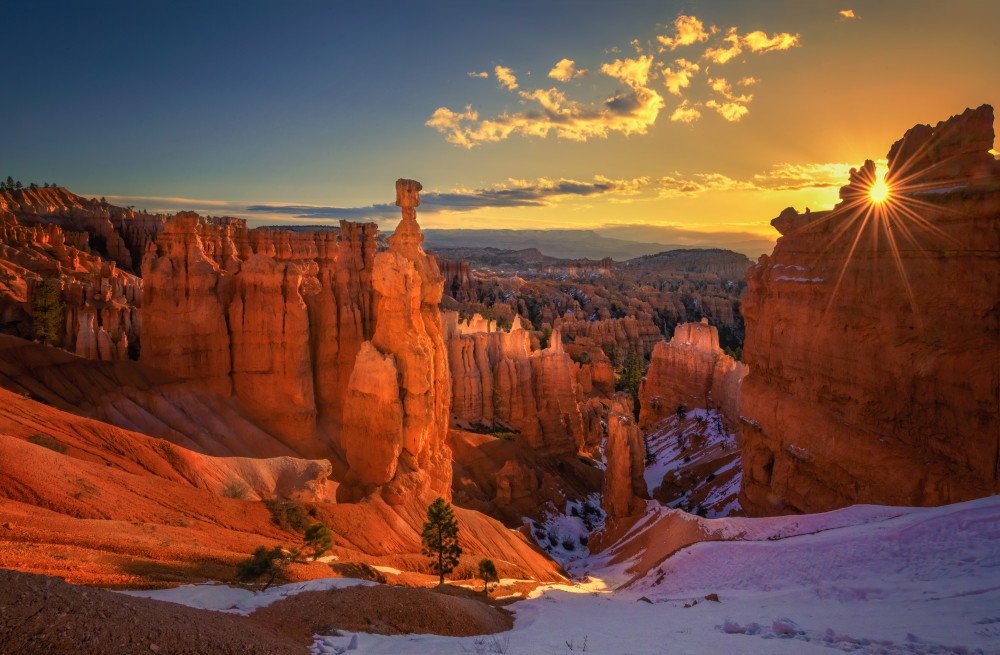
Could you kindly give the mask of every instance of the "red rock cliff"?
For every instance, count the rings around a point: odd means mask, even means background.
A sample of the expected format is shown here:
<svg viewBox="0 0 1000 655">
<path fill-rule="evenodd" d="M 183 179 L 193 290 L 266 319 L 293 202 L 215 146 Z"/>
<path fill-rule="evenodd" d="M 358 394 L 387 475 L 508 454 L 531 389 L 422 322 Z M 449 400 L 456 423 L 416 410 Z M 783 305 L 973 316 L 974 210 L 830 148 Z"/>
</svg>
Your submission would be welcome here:
<svg viewBox="0 0 1000 655">
<path fill-rule="evenodd" d="M 992 107 L 983 106 L 931 127 L 922 124 L 910 130 L 888 153 L 889 198 L 882 204 L 872 203 L 869 193 L 876 169 L 869 160 L 840 192 L 843 202 L 830 212 L 799 214 L 789 209 L 771 223 L 782 233 L 771 256 L 765 256 L 749 271 L 743 309 L 747 326 L 744 356 L 751 370 L 743 385 L 744 428 L 742 506 L 753 515 L 824 511 L 856 503 L 931 505 L 956 502 L 1000 491 L 1000 315 L 1000 164 L 987 152 L 994 144 Z"/>
<path fill-rule="evenodd" d="M 660 341 L 653 351 L 650 366 L 640 388 L 640 425 L 646 427 L 676 412 L 678 406 L 683 405 L 688 409 L 699 408 L 719 408 L 733 427 L 739 422 L 741 382 L 747 371 L 747 367 L 724 353 L 719 346 L 718 330 L 705 319 L 698 323 L 689 323 L 678 325 L 670 342 Z"/>
</svg>

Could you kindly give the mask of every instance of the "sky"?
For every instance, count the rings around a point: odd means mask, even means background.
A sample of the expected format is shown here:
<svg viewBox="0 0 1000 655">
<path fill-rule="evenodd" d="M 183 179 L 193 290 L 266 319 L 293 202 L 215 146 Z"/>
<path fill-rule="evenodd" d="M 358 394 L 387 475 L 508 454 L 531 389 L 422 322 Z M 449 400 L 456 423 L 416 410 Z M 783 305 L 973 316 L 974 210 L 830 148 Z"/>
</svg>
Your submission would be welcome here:
<svg viewBox="0 0 1000 655">
<path fill-rule="evenodd" d="M 786 207 L 830 208 L 851 167 L 884 156 L 892 143 L 914 124 L 939 122 L 970 107 L 1000 103 L 1000 2 L 985 1 L 699 1 L 317 2 L 5 1 L 0 53 L 7 72 L 0 121 L 0 177 L 60 184 L 75 192 L 150 211 L 190 210 L 247 217 L 252 225 L 372 220 L 391 230 L 400 214 L 394 203 L 394 181 L 402 176 L 423 182 L 420 224 L 436 228 L 609 228 L 642 234 L 645 225 L 687 241 L 719 246 L 748 235 L 777 237 L 768 222 Z"/>
</svg>

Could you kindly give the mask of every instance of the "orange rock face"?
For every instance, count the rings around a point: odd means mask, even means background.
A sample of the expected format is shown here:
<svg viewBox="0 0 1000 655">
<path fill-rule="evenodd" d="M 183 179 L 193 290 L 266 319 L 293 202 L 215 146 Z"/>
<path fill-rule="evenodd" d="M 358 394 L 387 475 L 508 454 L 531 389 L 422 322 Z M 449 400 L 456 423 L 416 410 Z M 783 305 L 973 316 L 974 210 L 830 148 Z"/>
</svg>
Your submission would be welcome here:
<svg viewBox="0 0 1000 655">
<path fill-rule="evenodd" d="M 992 107 L 984 106 L 936 125 L 911 128 L 889 151 L 889 200 L 874 205 L 868 193 L 876 171 L 868 161 L 841 191 L 843 202 L 830 212 L 800 214 L 788 209 L 772 223 L 782 234 L 773 252 L 749 271 L 743 309 L 748 327 L 744 355 L 751 369 L 741 390 L 744 416 L 742 506 L 752 515 L 824 511 L 856 503 L 931 505 L 956 502 L 1000 491 L 1000 407 L 1000 319 L 996 310 L 1000 277 L 1000 191 L 1000 164 L 987 152 L 994 142 Z"/>
<path fill-rule="evenodd" d="M 457 313 L 447 311 L 445 319 L 453 392 L 452 413 L 459 419 L 470 423 L 507 426 L 516 430 L 515 439 L 524 446 L 546 454 L 574 455 L 584 443 L 584 428 L 579 406 L 582 396 L 577 384 L 579 367 L 565 350 L 558 332 L 552 334 L 550 347 L 536 351 L 531 350 L 529 337 L 517 317 L 510 331 L 471 332 L 481 323 L 475 316 L 469 323 L 459 323 Z"/>
<path fill-rule="evenodd" d="M 681 404 L 687 409 L 698 408 L 719 408 L 733 426 L 739 421 L 741 380 L 747 371 L 746 366 L 728 356 L 720 349 L 717 330 L 704 319 L 698 323 L 689 323 L 678 325 L 670 342 L 661 341 L 654 349 L 649 368 L 640 388 L 640 425 L 646 427 L 674 413 Z"/>
<path fill-rule="evenodd" d="M 641 499 L 649 498 L 644 477 L 645 465 L 645 451 L 642 433 L 635 422 L 631 397 L 623 392 L 618 392 L 614 396 L 608 418 L 608 439 L 605 451 L 607 462 L 601 500 L 602 508 L 606 513 L 609 521 L 617 520 L 643 510 L 645 506 Z"/>
<path fill-rule="evenodd" d="M 342 497 L 368 494 L 374 487 L 387 485 L 382 495 L 389 503 L 403 503 L 414 490 L 430 490 L 434 494 L 450 498 L 450 452 L 446 443 L 451 392 L 451 381 L 438 306 L 442 298 L 443 280 L 434 261 L 422 251 L 423 237 L 415 219 L 420 184 L 410 180 L 397 180 L 397 202 L 404 216 L 391 237 L 389 250 L 375 255 L 372 277 L 375 296 L 374 335 L 363 347 L 348 384 L 348 405 L 340 436 L 349 467 Z"/>
</svg>

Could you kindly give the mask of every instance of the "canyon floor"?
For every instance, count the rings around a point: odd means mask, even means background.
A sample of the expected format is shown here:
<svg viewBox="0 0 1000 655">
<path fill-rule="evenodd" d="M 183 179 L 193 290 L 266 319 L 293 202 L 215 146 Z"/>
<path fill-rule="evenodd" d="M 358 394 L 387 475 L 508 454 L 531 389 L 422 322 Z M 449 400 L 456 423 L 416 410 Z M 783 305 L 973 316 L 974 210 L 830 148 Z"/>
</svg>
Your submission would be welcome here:
<svg viewBox="0 0 1000 655">
<path fill-rule="evenodd" d="M 821 653 L 835 651 L 876 654 L 957 653 L 1000 654 L 1000 552 L 994 547 L 1000 537 L 1000 496 L 935 508 L 856 506 L 824 514 L 760 519 L 732 518 L 704 519 L 685 514 L 681 520 L 697 522 L 726 541 L 708 541 L 689 545 L 655 567 L 644 569 L 645 544 L 679 513 L 650 502 L 648 514 L 603 555 L 575 560 L 570 568 L 574 583 L 542 586 L 507 607 L 514 615 L 513 629 L 483 636 L 443 636 L 417 633 L 429 629 L 452 634 L 505 627 L 484 616 L 487 605 L 458 597 L 431 595 L 481 606 L 476 611 L 455 603 L 421 602 L 429 622 L 407 634 L 374 634 L 358 627 L 366 621 L 380 632 L 397 632 L 405 619 L 397 618 L 396 630 L 379 624 L 414 607 L 413 590 L 342 578 L 297 583 L 255 592 L 214 584 L 125 593 L 187 606 L 214 616 L 237 615 L 259 617 L 263 607 L 272 610 L 269 622 L 299 622 L 309 606 L 350 589 L 385 589 L 380 599 L 356 597 L 347 605 L 327 602 L 329 628 L 306 645 L 299 634 L 297 652 L 338 653 L 355 644 L 353 652 L 371 654 L 422 653 L 695 653 Z M 30 644 L 31 633 L 67 631 L 85 610 L 65 608 L 49 622 L 10 624 L 17 612 L 16 595 L 7 593 L 0 614 L 0 644 Z M 245 626 L 243 650 L 224 652 L 296 652 L 288 638 L 275 638 L 253 620 Z M 141 636 L 131 649 L 101 651 L 79 642 L 75 649 L 44 652 L 179 652 L 138 631 Z M 159 618 L 171 617 L 169 604 L 161 604 Z M 109 593 L 87 589 L 92 596 Z"/>
</svg>

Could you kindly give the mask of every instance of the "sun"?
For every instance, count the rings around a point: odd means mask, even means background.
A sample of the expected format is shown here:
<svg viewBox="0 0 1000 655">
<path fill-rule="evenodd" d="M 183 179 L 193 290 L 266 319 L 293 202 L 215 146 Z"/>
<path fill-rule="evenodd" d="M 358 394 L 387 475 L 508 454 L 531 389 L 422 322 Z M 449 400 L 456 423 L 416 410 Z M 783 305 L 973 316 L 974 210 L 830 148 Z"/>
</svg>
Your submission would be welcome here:
<svg viewBox="0 0 1000 655">
<path fill-rule="evenodd" d="M 873 203 L 882 203 L 888 198 L 890 194 L 888 186 L 882 178 L 879 178 L 871 187 L 869 192 L 870 198 Z"/>
</svg>

